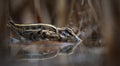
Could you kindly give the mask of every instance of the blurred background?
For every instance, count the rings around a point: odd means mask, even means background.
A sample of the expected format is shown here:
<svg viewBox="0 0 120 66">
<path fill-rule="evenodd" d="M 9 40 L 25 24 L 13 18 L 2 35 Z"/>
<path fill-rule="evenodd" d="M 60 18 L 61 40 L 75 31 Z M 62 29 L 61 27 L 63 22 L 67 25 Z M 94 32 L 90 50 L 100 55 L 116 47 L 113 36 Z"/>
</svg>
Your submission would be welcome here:
<svg viewBox="0 0 120 66">
<path fill-rule="evenodd" d="M 120 1 L 118 0 L 0 0 L 0 66 L 120 66 L 120 32 L 119 27 L 120 29 L 120 22 L 119 24 L 120 18 Z M 19 24 L 38 23 L 42 23 L 55 25 L 57 27 L 68 27 L 72 28 L 77 35 L 83 40 L 82 45 L 78 46 L 75 51 L 72 55 L 61 55 L 54 58 L 49 59 L 45 60 L 23 60 L 25 61 L 18 60 L 14 59 L 16 58 L 11 57 L 11 53 L 15 53 L 14 52 L 10 50 L 12 49 L 16 50 L 18 48 L 11 48 L 9 42 L 10 32 L 6 25 L 9 22 L 8 19 L 11 16 L 14 21 Z"/>
</svg>

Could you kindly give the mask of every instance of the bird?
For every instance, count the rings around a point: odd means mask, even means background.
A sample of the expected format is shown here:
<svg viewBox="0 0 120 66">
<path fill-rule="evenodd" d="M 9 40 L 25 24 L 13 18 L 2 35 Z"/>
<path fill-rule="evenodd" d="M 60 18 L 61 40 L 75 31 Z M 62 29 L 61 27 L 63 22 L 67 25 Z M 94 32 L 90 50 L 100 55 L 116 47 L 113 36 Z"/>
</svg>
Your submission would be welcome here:
<svg viewBox="0 0 120 66">
<path fill-rule="evenodd" d="M 27 40 L 33 41 L 46 40 L 63 41 L 61 42 L 79 42 L 80 40 L 80 39 L 71 28 L 67 27 L 56 27 L 50 24 L 44 24 L 40 23 L 34 24 L 17 24 L 12 20 L 11 19 L 7 25 L 10 29 L 16 33 L 21 37 L 22 37 Z"/>
</svg>

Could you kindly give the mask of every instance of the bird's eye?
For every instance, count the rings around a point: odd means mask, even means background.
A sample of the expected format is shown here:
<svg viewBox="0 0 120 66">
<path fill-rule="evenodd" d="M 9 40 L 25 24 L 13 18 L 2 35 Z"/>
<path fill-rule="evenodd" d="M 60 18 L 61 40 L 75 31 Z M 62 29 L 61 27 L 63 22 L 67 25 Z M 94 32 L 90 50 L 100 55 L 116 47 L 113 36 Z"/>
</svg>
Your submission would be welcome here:
<svg viewBox="0 0 120 66">
<path fill-rule="evenodd" d="M 72 29 L 68 28 L 66 28 L 65 31 L 67 33 L 71 35 L 72 35 L 72 31 L 73 33 Z"/>
</svg>

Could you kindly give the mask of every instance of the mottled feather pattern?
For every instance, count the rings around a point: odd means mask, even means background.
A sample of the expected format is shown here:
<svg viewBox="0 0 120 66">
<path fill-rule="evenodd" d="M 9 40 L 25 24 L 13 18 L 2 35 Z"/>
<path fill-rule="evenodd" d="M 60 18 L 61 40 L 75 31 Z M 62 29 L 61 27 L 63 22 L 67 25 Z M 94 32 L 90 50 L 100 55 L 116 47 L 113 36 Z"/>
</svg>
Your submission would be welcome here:
<svg viewBox="0 0 120 66">
<path fill-rule="evenodd" d="M 68 41 L 75 40 L 72 38 L 75 38 L 78 42 L 80 40 L 75 34 L 72 29 L 71 29 L 67 27 L 58 28 L 52 25 L 48 24 L 17 24 L 12 21 L 11 20 L 8 24 L 9 27 L 13 30 L 17 32 L 20 36 L 25 38 L 25 39 L 33 41 L 44 40 L 54 40 L 67 42 Z"/>
</svg>

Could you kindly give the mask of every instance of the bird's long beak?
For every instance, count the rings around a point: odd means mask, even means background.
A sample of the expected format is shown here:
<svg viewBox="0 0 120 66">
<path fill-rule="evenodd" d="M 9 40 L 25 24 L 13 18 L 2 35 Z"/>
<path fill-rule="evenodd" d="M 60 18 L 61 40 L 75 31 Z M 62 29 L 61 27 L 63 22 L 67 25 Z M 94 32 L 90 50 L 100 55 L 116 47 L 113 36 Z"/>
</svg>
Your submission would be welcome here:
<svg viewBox="0 0 120 66">
<path fill-rule="evenodd" d="M 73 33 L 73 35 L 75 42 L 81 42 L 82 41 L 77 35 Z"/>
<path fill-rule="evenodd" d="M 75 36 L 75 41 L 77 42 L 81 42 L 82 41 L 76 34 Z"/>
</svg>

